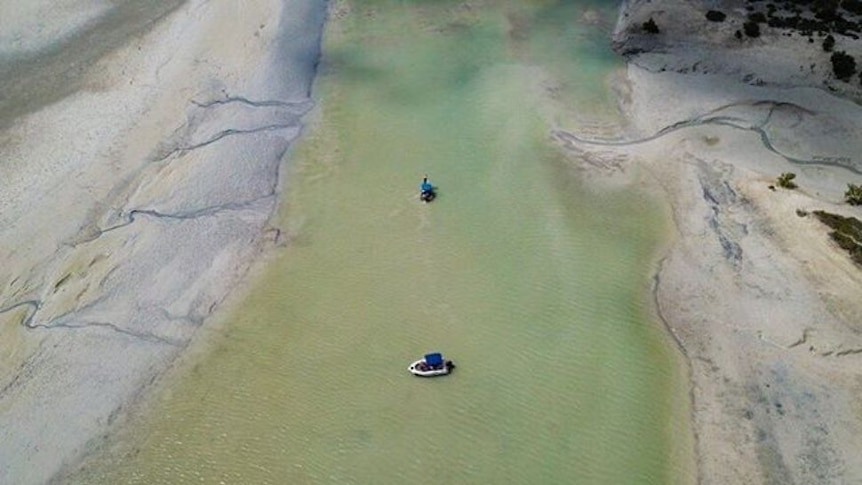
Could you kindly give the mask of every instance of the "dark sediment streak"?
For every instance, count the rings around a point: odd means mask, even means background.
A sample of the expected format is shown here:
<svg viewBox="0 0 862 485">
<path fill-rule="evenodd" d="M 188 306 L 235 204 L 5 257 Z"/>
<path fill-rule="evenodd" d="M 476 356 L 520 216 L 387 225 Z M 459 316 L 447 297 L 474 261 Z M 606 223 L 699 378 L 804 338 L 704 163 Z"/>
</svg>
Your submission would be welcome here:
<svg viewBox="0 0 862 485">
<path fill-rule="evenodd" d="M 852 163 L 852 160 L 804 159 L 796 158 L 781 152 L 772 142 L 765 128 L 768 124 L 774 110 L 780 107 L 790 106 L 807 113 L 814 114 L 791 103 L 762 100 L 748 103 L 736 103 L 720 107 L 705 114 L 686 119 L 665 127 L 652 135 L 632 140 L 593 139 L 557 129 L 554 134 L 557 138 L 569 142 L 600 146 L 629 146 L 651 142 L 676 131 L 688 128 L 707 125 L 716 125 L 751 131 L 758 134 L 765 148 L 771 152 L 783 158 L 790 163 L 798 165 L 825 166 L 840 168 L 862 176 L 862 170 Z M 765 105 L 770 106 L 770 110 L 764 121 L 758 124 L 754 124 L 747 120 L 739 117 L 712 115 L 720 111 L 731 107 L 742 106 L 758 107 Z"/>
</svg>

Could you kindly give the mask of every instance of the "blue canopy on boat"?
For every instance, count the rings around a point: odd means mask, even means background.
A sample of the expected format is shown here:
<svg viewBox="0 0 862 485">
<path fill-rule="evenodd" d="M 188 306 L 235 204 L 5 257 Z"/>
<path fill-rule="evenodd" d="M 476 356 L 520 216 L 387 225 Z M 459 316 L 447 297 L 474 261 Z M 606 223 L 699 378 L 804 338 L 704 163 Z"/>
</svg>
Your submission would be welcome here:
<svg viewBox="0 0 862 485">
<path fill-rule="evenodd" d="M 425 363 L 431 366 L 438 366 L 443 364 L 443 359 L 441 353 L 432 353 L 424 355 L 424 359 Z"/>
</svg>

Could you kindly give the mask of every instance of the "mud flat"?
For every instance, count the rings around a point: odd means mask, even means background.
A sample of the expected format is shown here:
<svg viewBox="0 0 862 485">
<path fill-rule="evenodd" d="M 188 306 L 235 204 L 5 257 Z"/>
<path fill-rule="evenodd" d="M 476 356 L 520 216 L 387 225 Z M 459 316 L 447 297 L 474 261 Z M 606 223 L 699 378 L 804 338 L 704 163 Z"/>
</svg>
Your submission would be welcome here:
<svg viewBox="0 0 862 485">
<path fill-rule="evenodd" d="M 301 129 L 302 117 L 311 107 L 309 89 L 316 63 L 324 12 L 322 2 L 260 0 L 241 3 L 196 1 L 94 2 L 29 2 L 25 9 L 2 1 L 2 47 L 0 51 L 0 180 L 0 431 L 0 483 L 43 484 L 101 441 L 112 425 L 159 374 L 166 369 L 246 272 L 250 260 L 274 237 L 265 226 L 275 206 L 282 156 Z"/>
<path fill-rule="evenodd" d="M 860 88 L 858 75 L 846 82 L 834 78 L 829 54 L 821 48 L 823 38 L 760 24 L 760 37 L 735 37 L 749 13 L 744 2 L 633 1 L 624 3 L 615 37 L 616 49 L 628 57 L 627 73 L 617 86 L 631 125 L 613 137 L 560 131 L 557 137 L 594 163 L 583 165 L 595 178 L 610 180 L 629 166 L 647 167 L 672 203 L 676 236 L 657 272 L 656 295 L 660 312 L 690 361 L 699 483 L 854 483 L 862 481 L 862 425 L 859 406 L 862 315 L 862 271 L 828 234 L 832 230 L 811 214 L 817 210 L 859 219 L 861 210 L 842 201 L 848 184 L 862 181 Z M 851 36 L 835 35 L 837 49 L 859 57 L 861 44 Z M 795 172 L 798 188 L 790 190 L 775 186 L 782 172 Z M 711 8 L 727 15 L 723 22 L 709 22 L 705 14 Z M 651 17 L 660 31 L 652 35 L 642 28 Z"/>
</svg>

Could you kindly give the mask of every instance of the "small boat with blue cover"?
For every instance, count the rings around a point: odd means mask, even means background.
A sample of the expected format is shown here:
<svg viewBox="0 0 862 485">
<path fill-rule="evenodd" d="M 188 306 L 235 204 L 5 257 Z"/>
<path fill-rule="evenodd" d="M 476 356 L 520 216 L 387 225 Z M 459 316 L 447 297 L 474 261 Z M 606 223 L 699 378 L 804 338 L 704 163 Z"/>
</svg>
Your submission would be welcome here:
<svg viewBox="0 0 862 485">
<path fill-rule="evenodd" d="M 444 360 L 441 353 L 429 353 L 419 360 L 411 364 L 408 368 L 409 372 L 417 376 L 424 377 L 433 377 L 447 375 L 456 367 L 451 360 Z"/>
</svg>

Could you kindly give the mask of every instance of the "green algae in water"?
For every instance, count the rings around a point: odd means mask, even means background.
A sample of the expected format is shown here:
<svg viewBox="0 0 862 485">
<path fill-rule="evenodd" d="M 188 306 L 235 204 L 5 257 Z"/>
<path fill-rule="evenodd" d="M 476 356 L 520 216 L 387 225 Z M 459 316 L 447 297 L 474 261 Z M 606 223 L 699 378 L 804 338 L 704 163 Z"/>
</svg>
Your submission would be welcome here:
<svg viewBox="0 0 862 485">
<path fill-rule="evenodd" d="M 237 309 L 212 351 L 153 410 L 127 454 L 105 460 L 104 473 L 90 483 L 178 483 L 403 484 L 432 480 L 453 483 L 514 483 L 664 484 L 691 482 L 671 440 L 689 441 L 686 415 L 674 416 L 685 396 L 677 388 L 677 361 L 661 327 L 651 319 L 648 280 L 665 221 L 658 207 L 635 192 L 600 193 L 583 185 L 550 141 L 542 108 L 544 80 L 565 79 L 561 102 L 575 109 L 601 110 L 597 99 L 607 98 L 601 79 L 618 64 L 595 44 L 595 28 L 578 23 L 589 2 L 499 2 L 491 6 L 467 8 L 459 2 L 402 2 L 349 3 L 351 14 L 330 21 L 317 93 L 319 103 L 303 140 L 291 156 L 287 193 L 278 224 L 291 230 L 291 244 L 273 260 L 251 296 Z M 431 350 L 441 350 L 459 365 L 453 376 L 422 381 L 405 372 L 410 361 Z M 426 172 L 440 189 L 438 199 L 428 206 L 417 201 L 417 185 Z M 615 12 L 592 3 L 607 17 Z"/>
</svg>

